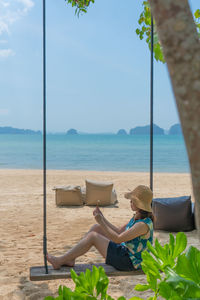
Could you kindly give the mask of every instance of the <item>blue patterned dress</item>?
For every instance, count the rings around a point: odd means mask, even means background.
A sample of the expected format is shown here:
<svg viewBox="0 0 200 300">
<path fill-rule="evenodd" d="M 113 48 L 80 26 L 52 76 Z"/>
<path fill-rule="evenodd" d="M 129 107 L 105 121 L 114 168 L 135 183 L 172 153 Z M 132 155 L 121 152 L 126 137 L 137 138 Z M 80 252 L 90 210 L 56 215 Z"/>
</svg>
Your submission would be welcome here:
<svg viewBox="0 0 200 300">
<path fill-rule="evenodd" d="M 151 219 L 150 218 L 140 219 L 135 221 L 133 217 L 129 222 L 126 227 L 126 230 L 130 229 L 132 226 L 139 222 L 143 222 L 149 226 L 150 231 L 145 235 L 140 236 L 133 239 L 129 241 L 121 243 L 124 246 L 132 250 L 127 252 L 129 252 L 129 256 L 135 269 L 140 269 L 141 267 L 142 258 L 141 255 L 144 250 L 147 250 L 147 241 L 149 241 L 152 245 L 153 241 L 153 223 Z M 148 237 L 148 238 L 146 237 L 147 235 Z M 149 234 L 150 232 L 150 236 Z"/>
</svg>

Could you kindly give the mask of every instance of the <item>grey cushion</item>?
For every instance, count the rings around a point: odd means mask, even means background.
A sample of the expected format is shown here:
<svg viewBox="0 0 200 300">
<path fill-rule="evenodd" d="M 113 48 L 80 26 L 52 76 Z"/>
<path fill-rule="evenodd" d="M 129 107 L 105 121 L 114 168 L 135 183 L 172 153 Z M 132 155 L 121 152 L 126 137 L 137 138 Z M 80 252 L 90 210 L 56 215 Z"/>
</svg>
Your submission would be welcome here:
<svg viewBox="0 0 200 300">
<path fill-rule="evenodd" d="M 157 198 L 153 199 L 152 205 L 153 213 L 155 217 L 154 225 L 154 229 L 159 230 L 163 230 L 172 232 L 185 231 L 189 231 L 194 229 L 194 223 L 192 213 L 191 196 L 181 196 L 183 197 L 167 198 Z"/>
</svg>

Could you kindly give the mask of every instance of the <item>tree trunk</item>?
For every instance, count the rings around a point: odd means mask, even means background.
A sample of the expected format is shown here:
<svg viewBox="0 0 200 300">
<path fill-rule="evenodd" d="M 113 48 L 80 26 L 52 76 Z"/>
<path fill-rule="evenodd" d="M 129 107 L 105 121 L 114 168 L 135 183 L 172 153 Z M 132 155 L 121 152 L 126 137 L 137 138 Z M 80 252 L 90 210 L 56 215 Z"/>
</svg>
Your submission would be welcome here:
<svg viewBox="0 0 200 300">
<path fill-rule="evenodd" d="M 155 20 L 157 30 L 162 47 L 164 55 L 168 68 L 175 97 L 187 150 L 190 165 L 193 189 L 195 200 L 196 225 L 198 230 L 198 234 L 200 238 L 200 43 L 191 11 L 187 0 L 149 0 L 151 6 L 152 14 Z"/>
</svg>

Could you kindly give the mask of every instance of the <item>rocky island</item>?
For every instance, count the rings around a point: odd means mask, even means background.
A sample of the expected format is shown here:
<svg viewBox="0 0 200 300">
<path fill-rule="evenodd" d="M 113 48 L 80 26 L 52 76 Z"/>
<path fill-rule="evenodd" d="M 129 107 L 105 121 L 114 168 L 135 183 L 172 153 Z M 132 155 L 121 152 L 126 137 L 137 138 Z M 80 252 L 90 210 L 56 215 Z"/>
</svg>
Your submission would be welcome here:
<svg viewBox="0 0 200 300">
<path fill-rule="evenodd" d="M 73 129 L 69 129 L 66 134 L 69 135 L 77 135 L 78 134 L 77 130 L 72 128 Z"/>
<path fill-rule="evenodd" d="M 150 134 L 150 125 L 145 125 L 147 126 L 140 126 L 130 129 L 130 135 L 146 135 Z M 153 124 L 153 134 L 156 135 L 164 135 L 164 129 L 161 128 L 155 124 Z"/>
<path fill-rule="evenodd" d="M 117 135 L 127 135 L 127 133 L 125 129 L 120 129 L 117 133 Z"/>
<path fill-rule="evenodd" d="M 0 134 L 28 134 L 35 135 L 39 134 L 40 135 L 42 134 L 41 131 L 36 131 L 28 129 L 21 129 L 10 127 L 0 127 Z"/>
<path fill-rule="evenodd" d="M 182 131 L 181 126 L 178 122 L 177 124 L 174 124 L 174 125 L 170 127 L 169 131 L 169 135 L 182 135 Z"/>
</svg>

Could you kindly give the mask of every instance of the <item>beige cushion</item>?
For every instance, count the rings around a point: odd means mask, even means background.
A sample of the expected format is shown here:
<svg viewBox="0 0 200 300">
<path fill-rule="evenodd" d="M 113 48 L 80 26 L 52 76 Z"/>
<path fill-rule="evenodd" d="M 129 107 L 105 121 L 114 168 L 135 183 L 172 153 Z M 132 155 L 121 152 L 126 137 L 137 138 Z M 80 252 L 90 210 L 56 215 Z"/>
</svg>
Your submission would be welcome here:
<svg viewBox="0 0 200 300">
<path fill-rule="evenodd" d="M 114 204 L 118 202 L 117 198 L 117 194 L 115 189 L 114 188 L 112 189 L 111 200 L 112 204 Z"/>
<path fill-rule="evenodd" d="M 116 193 L 114 190 L 112 193 L 113 187 L 113 183 L 107 182 L 99 182 L 88 180 L 86 180 L 86 193 L 85 204 L 88 205 L 95 205 L 104 206 L 114 204 L 116 201 Z"/>
<path fill-rule="evenodd" d="M 56 205 L 60 206 L 64 206 L 75 205 L 75 206 L 79 205 L 83 205 L 83 200 L 81 191 L 81 187 L 79 186 L 58 186 L 54 188 L 56 195 Z"/>
</svg>

